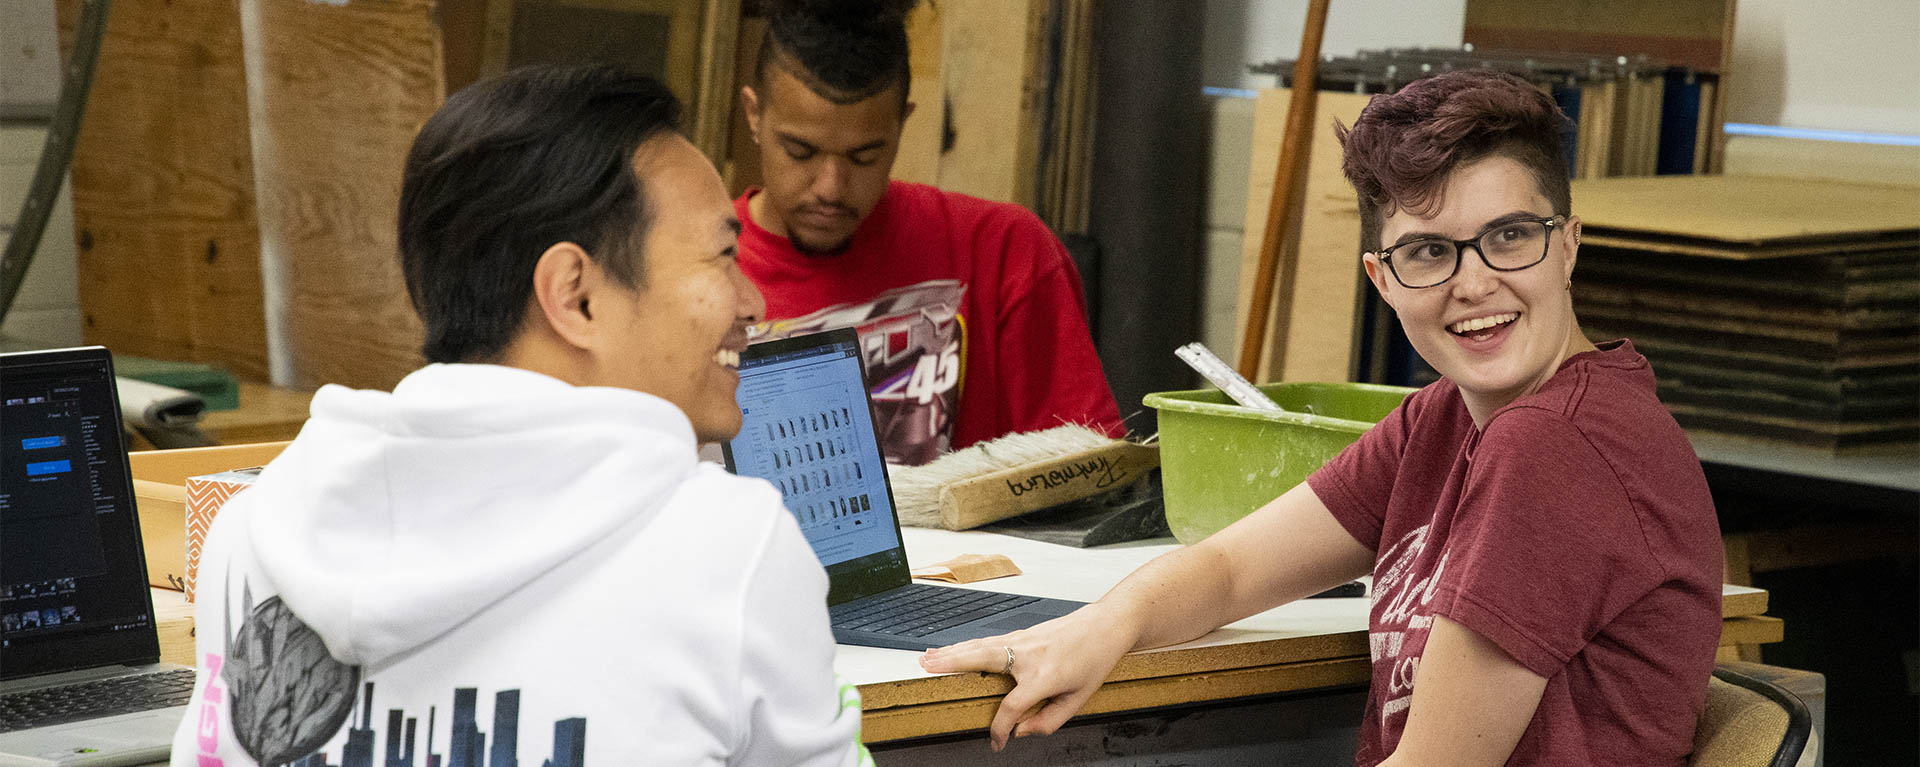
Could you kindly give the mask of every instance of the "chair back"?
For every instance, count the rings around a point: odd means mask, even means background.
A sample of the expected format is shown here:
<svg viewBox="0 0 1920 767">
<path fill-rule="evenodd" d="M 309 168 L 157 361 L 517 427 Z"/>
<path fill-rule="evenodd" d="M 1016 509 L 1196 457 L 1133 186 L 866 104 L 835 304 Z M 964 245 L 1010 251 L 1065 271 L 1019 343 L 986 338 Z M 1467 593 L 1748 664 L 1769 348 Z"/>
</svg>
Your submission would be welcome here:
<svg viewBox="0 0 1920 767">
<path fill-rule="evenodd" d="M 1790 692 L 1767 681 L 1743 674 L 1723 666 L 1715 669 L 1711 679 L 1705 708 L 1697 725 L 1692 763 L 1696 767 L 1791 767 L 1798 763 L 1810 737 L 1812 718 L 1805 704 Z"/>
</svg>

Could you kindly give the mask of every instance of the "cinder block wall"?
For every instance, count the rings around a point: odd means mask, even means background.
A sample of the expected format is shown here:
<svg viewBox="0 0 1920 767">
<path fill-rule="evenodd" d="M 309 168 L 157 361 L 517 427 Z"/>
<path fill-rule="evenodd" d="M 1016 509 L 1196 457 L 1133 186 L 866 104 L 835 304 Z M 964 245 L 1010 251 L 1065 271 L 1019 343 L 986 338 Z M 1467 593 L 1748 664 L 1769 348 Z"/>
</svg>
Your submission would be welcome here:
<svg viewBox="0 0 1920 767">
<path fill-rule="evenodd" d="M 10 241 L 15 232 L 15 220 L 34 173 L 45 137 L 50 104 L 57 98 L 59 72 L 57 38 L 52 4 L 39 0 L 0 0 L 0 61 L 0 247 Z M 82 323 L 77 291 L 75 239 L 70 191 L 64 183 L 25 281 L 0 331 L 2 335 L 45 346 L 70 346 L 82 343 Z"/>
<path fill-rule="evenodd" d="M 6 336 L 51 347 L 82 344 L 82 329 L 77 286 L 73 217 L 69 189 L 63 184 L 27 277 L 0 331 Z M 0 244 L 11 240 L 15 220 L 34 172 L 45 133 L 44 126 L 0 126 Z"/>
</svg>

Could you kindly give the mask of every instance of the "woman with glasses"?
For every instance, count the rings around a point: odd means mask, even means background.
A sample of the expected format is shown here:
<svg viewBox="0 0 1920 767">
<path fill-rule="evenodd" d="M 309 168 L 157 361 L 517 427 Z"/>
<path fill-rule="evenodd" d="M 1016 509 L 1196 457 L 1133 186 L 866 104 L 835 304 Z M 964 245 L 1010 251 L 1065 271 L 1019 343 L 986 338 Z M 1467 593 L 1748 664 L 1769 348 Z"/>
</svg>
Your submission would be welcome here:
<svg viewBox="0 0 1920 767">
<path fill-rule="evenodd" d="M 1219 626 L 1371 572 L 1372 681 L 1356 764 L 1594 764 L 1679 765 L 1686 763 L 1719 639 L 1722 548 L 1709 492 L 1688 440 L 1656 398 L 1649 364 L 1625 339 L 1594 345 L 1581 333 L 1569 294 L 1580 238 L 1561 146 L 1567 120 L 1548 97 L 1516 77 L 1481 71 L 1446 73 L 1374 99 L 1342 139 L 1346 172 L 1360 198 L 1364 268 L 1422 358 L 1445 377 L 1420 391 L 1307 481 L 1217 535 L 1146 564 L 1105 597 L 1069 616 L 1019 632 L 930 651 L 921 662 L 929 671 L 998 670 L 1016 679 L 990 726 L 996 749 L 1010 736 L 1053 732 L 1084 704 L 1124 652 L 1191 640 Z"/>
</svg>

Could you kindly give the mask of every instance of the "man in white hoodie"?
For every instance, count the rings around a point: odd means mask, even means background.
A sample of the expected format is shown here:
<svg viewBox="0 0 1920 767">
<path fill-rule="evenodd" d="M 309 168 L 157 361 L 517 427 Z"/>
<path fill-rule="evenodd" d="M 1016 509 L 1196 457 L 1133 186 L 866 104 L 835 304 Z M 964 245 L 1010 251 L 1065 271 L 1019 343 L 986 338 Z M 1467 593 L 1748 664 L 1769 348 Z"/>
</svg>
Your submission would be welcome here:
<svg viewBox="0 0 1920 767">
<path fill-rule="evenodd" d="M 660 83 L 605 67 L 520 70 L 458 92 L 423 128 L 407 160 L 399 217 L 401 259 L 412 301 L 425 322 L 427 365 L 388 393 L 323 387 L 301 436 L 217 517 L 201 555 L 195 699 L 173 745 L 172 764 L 474 767 L 524 764 L 837 765 L 871 762 L 860 743 L 858 694 L 835 676 L 825 605 L 826 577 L 773 487 L 696 462 L 696 444 L 730 438 L 742 423 L 735 399 L 738 356 L 765 303 L 734 261 L 739 222 L 713 166 L 676 132 L 679 105 Z"/>
</svg>

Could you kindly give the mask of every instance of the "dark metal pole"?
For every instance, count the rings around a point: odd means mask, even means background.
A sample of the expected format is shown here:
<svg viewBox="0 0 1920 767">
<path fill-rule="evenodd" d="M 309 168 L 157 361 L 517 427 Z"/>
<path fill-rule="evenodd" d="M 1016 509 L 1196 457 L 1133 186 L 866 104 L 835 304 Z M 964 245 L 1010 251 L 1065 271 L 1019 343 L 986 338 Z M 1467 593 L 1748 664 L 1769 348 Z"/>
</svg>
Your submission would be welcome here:
<svg viewBox="0 0 1920 767">
<path fill-rule="evenodd" d="M 1095 132 L 1091 176 L 1091 233 L 1099 243 L 1101 257 L 1096 342 L 1108 380 L 1130 429 L 1142 435 L 1155 432 L 1156 418 L 1140 404 L 1145 393 L 1190 387 L 1193 374 L 1172 354 L 1176 348 L 1198 338 L 1209 120 L 1202 94 L 1203 4 L 1157 0 L 1102 0 L 1095 16 L 1093 40 L 1098 82 Z"/>
</svg>

